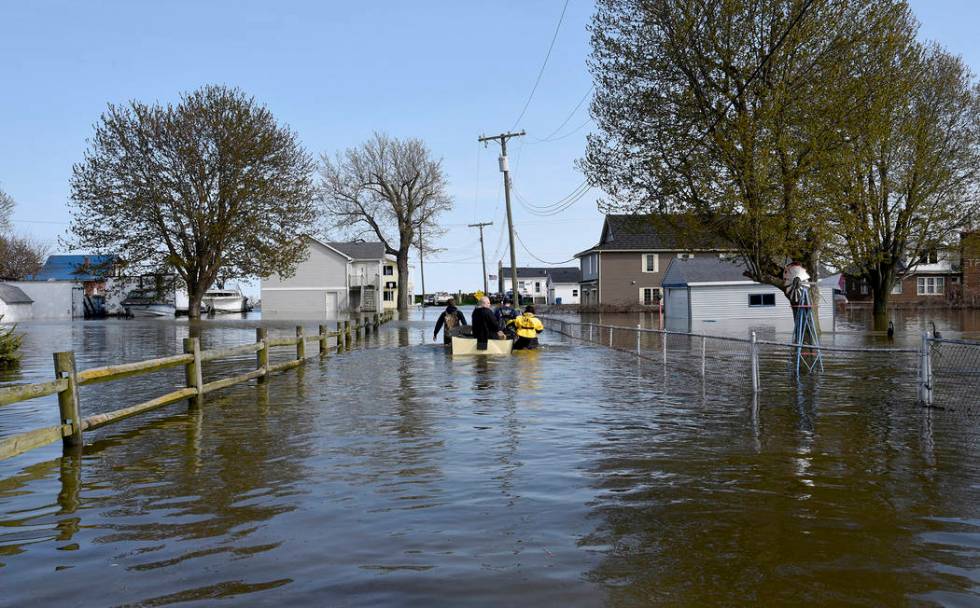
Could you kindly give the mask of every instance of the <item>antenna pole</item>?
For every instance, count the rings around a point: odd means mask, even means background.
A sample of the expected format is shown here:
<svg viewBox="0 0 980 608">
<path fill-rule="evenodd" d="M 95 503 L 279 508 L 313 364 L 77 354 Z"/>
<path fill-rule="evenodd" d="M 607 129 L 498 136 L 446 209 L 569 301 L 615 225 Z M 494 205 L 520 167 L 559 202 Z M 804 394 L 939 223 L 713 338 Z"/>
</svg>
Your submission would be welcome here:
<svg viewBox="0 0 980 608">
<path fill-rule="evenodd" d="M 520 294 L 518 289 L 516 253 L 515 246 L 514 229 L 512 216 L 510 190 L 509 167 L 507 156 L 507 142 L 510 138 L 523 136 L 527 133 L 523 130 L 519 132 L 507 132 L 492 136 L 482 136 L 478 138 L 479 142 L 486 143 L 490 141 L 499 141 L 501 148 L 501 154 L 499 158 L 499 168 L 503 174 L 507 217 L 509 237 L 512 289 L 516 306 L 520 307 Z"/>
</svg>

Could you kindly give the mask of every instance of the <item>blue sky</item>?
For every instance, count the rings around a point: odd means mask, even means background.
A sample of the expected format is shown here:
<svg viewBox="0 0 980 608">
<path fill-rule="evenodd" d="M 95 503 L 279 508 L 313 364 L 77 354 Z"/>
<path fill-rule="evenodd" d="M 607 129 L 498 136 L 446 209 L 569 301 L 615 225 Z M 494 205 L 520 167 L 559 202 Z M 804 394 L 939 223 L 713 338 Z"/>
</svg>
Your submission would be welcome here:
<svg viewBox="0 0 980 608">
<path fill-rule="evenodd" d="M 440 244 L 445 250 L 426 262 L 426 290 L 472 290 L 481 286 L 477 232 L 464 225 L 478 221 L 495 221 L 487 233 L 488 267 L 507 255 L 500 174 L 497 170 L 497 149 L 478 146 L 476 136 L 511 129 L 527 100 L 561 13 L 563 0 L 341 3 L 337 2 L 61 2 L 0 0 L 0 157 L 0 185 L 17 200 L 16 228 L 57 247 L 57 237 L 66 230 L 68 183 L 72 164 L 80 159 L 94 124 L 108 102 L 174 100 L 177 94 L 211 82 L 237 86 L 251 94 L 298 133 L 305 146 L 317 156 L 361 143 L 377 129 L 399 137 L 421 137 L 444 163 L 456 209 L 443 218 L 449 231 Z M 530 106 L 517 127 L 529 131 L 523 141 L 511 140 L 512 180 L 525 201 L 548 204 L 568 195 L 583 179 L 574 166 L 589 130 L 587 104 L 583 104 L 549 143 L 534 141 L 553 134 L 589 89 L 587 24 L 594 8 L 591 0 L 570 0 L 556 45 Z M 563 261 L 596 241 L 602 220 L 592 191 L 567 211 L 552 217 L 537 217 L 515 199 L 515 225 L 534 256 L 549 261 Z M 980 22 L 980 3 L 966 0 L 916 0 L 911 4 L 922 22 L 922 37 L 938 40 L 980 72 L 975 26 Z M 519 265 L 541 265 L 518 244 Z"/>
</svg>

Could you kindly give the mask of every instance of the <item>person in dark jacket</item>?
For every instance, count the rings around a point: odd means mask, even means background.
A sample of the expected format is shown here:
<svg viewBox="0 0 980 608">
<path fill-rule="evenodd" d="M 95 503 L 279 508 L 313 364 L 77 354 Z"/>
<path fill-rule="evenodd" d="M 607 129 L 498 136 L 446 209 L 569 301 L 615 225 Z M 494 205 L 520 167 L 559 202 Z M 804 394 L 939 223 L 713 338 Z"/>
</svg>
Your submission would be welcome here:
<svg viewBox="0 0 980 608">
<path fill-rule="evenodd" d="M 451 340 L 452 336 L 457 334 L 459 327 L 467 325 L 465 315 L 456 308 L 454 299 L 449 299 L 445 310 L 438 318 L 434 331 L 433 340 L 437 339 L 439 331 L 444 328 L 443 335 L 445 345 L 451 344 Z"/>
<path fill-rule="evenodd" d="M 518 311 L 512 306 L 512 302 L 510 298 L 505 298 L 500 306 L 496 309 L 495 314 L 499 329 L 505 333 L 507 337 L 514 338 L 515 334 L 514 330 L 511 324 L 519 315 Z"/>
<path fill-rule="evenodd" d="M 484 297 L 480 299 L 479 305 L 474 311 L 472 317 L 472 330 L 473 336 L 477 341 L 477 350 L 486 350 L 489 339 L 503 339 L 504 335 L 499 326 L 493 310 L 492 310 L 489 298 Z"/>
</svg>

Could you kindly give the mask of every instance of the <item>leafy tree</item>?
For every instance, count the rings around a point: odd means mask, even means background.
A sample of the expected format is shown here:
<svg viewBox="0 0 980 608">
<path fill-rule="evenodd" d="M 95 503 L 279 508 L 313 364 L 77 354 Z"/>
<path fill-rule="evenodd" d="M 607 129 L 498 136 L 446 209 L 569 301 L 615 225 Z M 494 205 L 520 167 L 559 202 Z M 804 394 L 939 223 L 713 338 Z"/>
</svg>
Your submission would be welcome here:
<svg viewBox="0 0 980 608">
<path fill-rule="evenodd" d="M 913 271 L 923 252 L 956 244 L 960 231 L 980 216 L 980 200 L 977 186 L 980 167 L 980 98 L 970 73 L 961 60 L 936 46 L 926 46 L 912 39 L 897 45 L 883 45 L 871 68 L 883 76 L 873 85 L 888 95 L 879 95 L 861 120 L 842 122 L 841 135 L 846 143 L 830 169 L 822 173 L 820 199 L 832 212 L 835 237 L 830 248 L 837 266 L 848 269 L 868 283 L 874 299 L 873 309 L 875 329 L 886 329 L 889 297 L 894 283 Z M 858 77 L 875 78 L 862 72 Z"/>
<path fill-rule="evenodd" d="M 419 245 L 419 233 L 425 242 L 442 232 L 436 220 L 442 212 L 451 209 L 452 203 L 446 191 L 448 183 L 439 160 L 433 159 L 429 150 L 420 139 L 399 140 L 377 132 L 372 138 L 357 148 L 349 148 L 332 159 L 324 153 L 322 157 L 322 200 L 334 227 L 348 231 L 361 230 L 372 234 L 382 242 L 388 254 L 395 256 L 399 275 L 398 310 L 407 312 L 410 296 L 408 286 L 408 264 L 410 248 Z"/>
<path fill-rule="evenodd" d="M 590 64 L 597 85 L 592 111 L 600 130 L 589 138 L 583 166 L 591 182 L 606 190 L 605 208 L 612 210 L 697 218 L 699 224 L 735 246 L 753 280 L 783 286 L 782 269 L 789 259 L 801 261 L 815 279 L 819 275 L 820 257 L 832 232 L 827 208 L 814 203 L 811 180 L 826 158 L 841 146 L 836 119 L 860 111 L 868 89 L 849 75 L 851 67 L 882 33 L 898 30 L 909 9 L 899 0 L 733 0 L 707 3 L 700 0 L 599 0 L 591 30 L 593 49 Z"/>
<path fill-rule="evenodd" d="M 15 367 L 20 363 L 20 355 L 19 350 L 24 336 L 14 333 L 15 326 L 7 327 L 0 325 L 0 369 Z M 0 322 L 1 324 L 4 316 L 0 315 Z"/>
<path fill-rule="evenodd" d="M 302 148 L 295 133 L 277 122 L 270 111 L 237 89 L 211 85 L 181 96 L 178 104 L 159 105 L 133 101 L 125 106 L 110 105 L 98 123 L 83 161 L 74 166 L 71 184 L 73 209 L 68 246 L 121 255 L 128 264 L 163 272 L 174 272 L 188 288 L 191 316 L 197 318 L 203 293 L 219 278 L 267 276 L 276 273 L 289 276 L 306 251 L 295 235 L 308 230 L 315 218 L 314 161 Z"/>
</svg>

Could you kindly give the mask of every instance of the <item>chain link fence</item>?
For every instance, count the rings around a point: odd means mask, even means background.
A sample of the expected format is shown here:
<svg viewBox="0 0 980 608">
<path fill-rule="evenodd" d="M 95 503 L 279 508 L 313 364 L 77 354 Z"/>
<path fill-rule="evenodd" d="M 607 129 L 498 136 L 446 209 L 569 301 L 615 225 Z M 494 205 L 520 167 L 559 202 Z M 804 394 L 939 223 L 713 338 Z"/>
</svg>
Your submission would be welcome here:
<svg viewBox="0 0 980 608">
<path fill-rule="evenodd" d="M 745 389 L 757 393 L 765 387 L 786 386 L 786 378 L 796 376 L 796 358 L 800 348 L 814 356 L 819 352 L 822 361 L 813 374 L 846 390 L 864 390 L 869 384 L 898 398 L 914 399 L 924 405 L 956 409 L 974 403 L 980 406 L 980 343 L 958 340 L 945 340 L 924 335 L 921 348 L 844 347 L 800 345 L 772 340 L 749 339 L 634 327 L 575 322 L 557 318 L 541 317 L 548 329 L 574 339 L 635 354 L 639 358 L 661 364 L 667 378 L 667 372 L 711 379 L 712 384 Z"/>
</svg>

